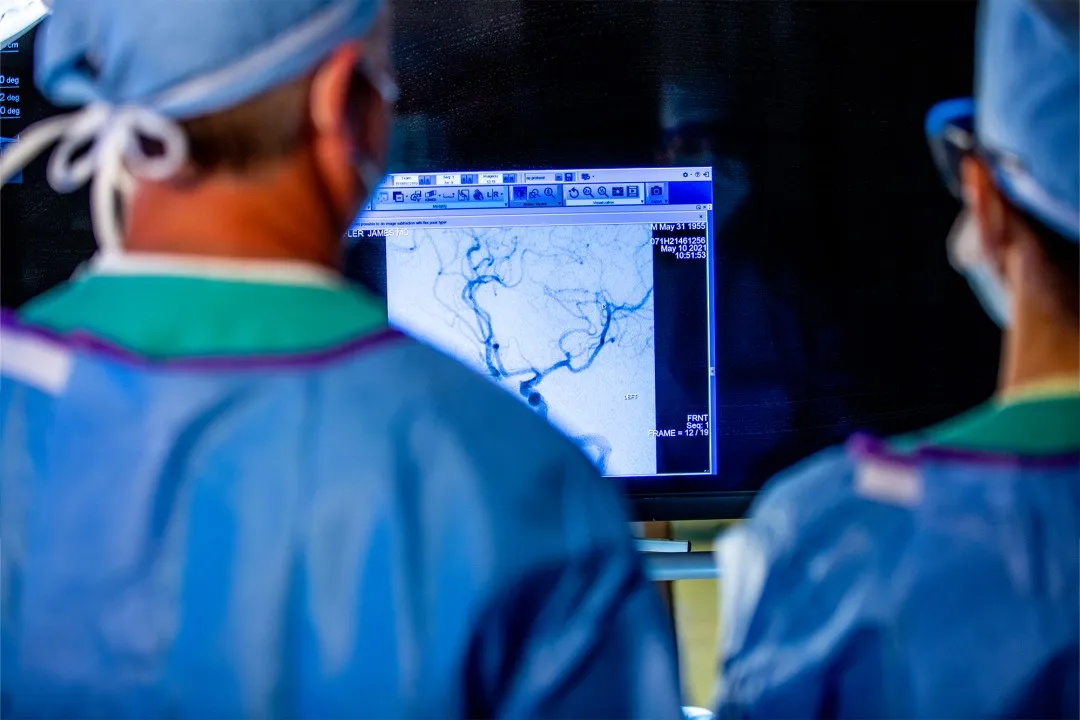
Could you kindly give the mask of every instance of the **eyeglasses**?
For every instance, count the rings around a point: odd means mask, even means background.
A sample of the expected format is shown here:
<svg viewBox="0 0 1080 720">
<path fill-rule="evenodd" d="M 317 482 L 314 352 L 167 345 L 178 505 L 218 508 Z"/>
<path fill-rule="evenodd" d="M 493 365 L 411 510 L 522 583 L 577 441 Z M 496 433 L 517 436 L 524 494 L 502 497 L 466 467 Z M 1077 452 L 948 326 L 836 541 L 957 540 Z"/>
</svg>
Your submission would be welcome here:
<svg viewBox="0 0 1080 720">
<path fill-rule="evenodd" d="M 1002 174 L 1016 176 L 1024 174 L 1023 167 L 1018 158 L 1006 153 L 987 148 L 979 143 L 974 126 L 975 105 L 971 98 L 943 101 L 932 108 L 926 117 L 926 134 L 935 164 L 946 186 L 957 199 L 964 201 L 961 174 L 962 161 L 966 157 L 975 156 L 985 161 L 997 177 Z"/>
<path fill-rule="evenodd" d="M 962 201 L 961 165 L 964 158 L 977 151 L 977 142 L 974 130 L 974 103 L 970 98 L 943 101 L 931 108 L 926 118 L 926 132 L 933 159 L 943 181 L 953 195 Z"/>
</svg>

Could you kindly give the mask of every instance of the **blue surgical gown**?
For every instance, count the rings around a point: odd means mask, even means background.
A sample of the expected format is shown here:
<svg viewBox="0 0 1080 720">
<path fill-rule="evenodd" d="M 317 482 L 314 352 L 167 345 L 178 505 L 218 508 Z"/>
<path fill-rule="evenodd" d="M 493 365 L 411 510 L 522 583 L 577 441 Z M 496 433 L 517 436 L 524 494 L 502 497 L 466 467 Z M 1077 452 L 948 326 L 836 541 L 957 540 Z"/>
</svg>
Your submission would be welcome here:
<svg viewBox="0 0 1080 720">
<path fill-rule="evenodd" d="M 2 716 L 73 718 L 228 717 L 396 718 L 401 717 L 680 717 L 676 658 L 668 621 L 634 551 L 619 494 L 568 441 L 507 393 L 440 353 L 386 330 L 326 352 L 264 359 L 152 362 L 81 335 L 59 338 L 7 320 L 3 328 L 0 391 L 0 509 L 2 525 Z"/>
<path fill-rule="evenodd" d="M 723 718 L 868 717 L 927 718 L 996 717 L 1077 717 L 1080 649 L 1078 642 L 1080 543 L 1080 453 L 1068 452 L 1032 456 L 930 447 L 902 453 L 863 436 L 812 459 L 776 479 L 757 504 L 750 520 L 722 537 L 716 552 L 722 573 L 722 666 L 717 717 Z M 1059 420 L 1080 424 L 1075 402 Z"/>
</svg>

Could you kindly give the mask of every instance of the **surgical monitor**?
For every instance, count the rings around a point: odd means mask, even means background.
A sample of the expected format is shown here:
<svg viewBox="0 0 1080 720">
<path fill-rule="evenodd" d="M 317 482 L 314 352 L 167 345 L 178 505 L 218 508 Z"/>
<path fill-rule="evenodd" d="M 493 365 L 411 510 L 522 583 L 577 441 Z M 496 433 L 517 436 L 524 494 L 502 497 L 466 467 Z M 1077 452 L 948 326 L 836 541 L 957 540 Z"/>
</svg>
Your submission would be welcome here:
<svg viewBox="0 0 1080 720">
<path fill-rule="evenodd" d="M 614 169 L 596 168 L 405 173 L 388 175 L 348 234 L 347 274 L 385 296 L 390 323 L 468 364 L 554 424 L 579 445 L 605 475 L 620 478 L 630 491 L 662 485 L 665 477 L 713 476 L 718 460 L 713 426 L 716 406 L 714 317 L 712 167 L 666 167 Z"/>
</svg>

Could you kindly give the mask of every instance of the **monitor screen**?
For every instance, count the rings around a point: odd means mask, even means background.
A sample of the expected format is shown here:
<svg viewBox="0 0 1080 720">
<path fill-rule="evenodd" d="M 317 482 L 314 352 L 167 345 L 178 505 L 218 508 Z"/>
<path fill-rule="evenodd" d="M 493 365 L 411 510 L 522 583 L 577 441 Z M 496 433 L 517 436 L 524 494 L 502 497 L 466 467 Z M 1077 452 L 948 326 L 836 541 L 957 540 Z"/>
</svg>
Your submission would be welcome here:
<svg viewBox="0 0 1080 720">
<path fill-rule="evenodd" d="M 715 409 L 715 372 L 712 167 L 482 171 L 392 174 L 373 195 L 363 215 L 349 232 L 348 273 L 385 296 L 390 323 L 475 368 L 571 437 L 605 475 L 629 479 L 714 474 L 717 460 L 715 437 L 710 431 Z"/>
</svg>

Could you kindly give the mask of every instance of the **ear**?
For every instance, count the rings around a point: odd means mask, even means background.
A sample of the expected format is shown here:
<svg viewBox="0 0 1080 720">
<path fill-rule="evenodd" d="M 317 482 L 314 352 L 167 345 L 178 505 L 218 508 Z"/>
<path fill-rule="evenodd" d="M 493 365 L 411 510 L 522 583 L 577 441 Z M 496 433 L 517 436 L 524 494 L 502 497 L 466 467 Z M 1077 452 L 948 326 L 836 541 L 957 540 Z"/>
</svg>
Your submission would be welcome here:
<svg viewBox="0 0 1080 720">
<path fill-rule="evenodd" d="M 320 175 L 342 222 L 351 222 L 350 214 L 356 210 L 356 200 L 360 192 L 353 161 L 357 153 L 357 137 L 350 121 L 349 103 L 350 87 L 356 66 L 365 49 L 361 42 L 349 42 L 339 47 L 319 67 L 312 78 L 309 99 L 309 109 L 312 132 L 311 150 Z"/>
<path fill-rule="evenodd" d="M 1010 230 L 1011 216 L 1007 203 L 994 183 L 991 171 L 984 162 L 977 158 L 967 157 L 961 163 L 961 178 L 965 202 L 977 225 L 984 255 L 1001 274 L 1005 274 L 1005 257 L 1012 240 L 1012 234 Z"/>
<path fill-rule="evenodd" d="M 360 41 L 344 43 L 319 67 L 312 80 L 310 99 L 310 108 L 312 124 L 317 134 L 328 136 L 342 135 L 346 137 L 350 133 L 349 111 L 350 87 L 355 69 L 363 55 L 364 47 Z"/>
</svg>

